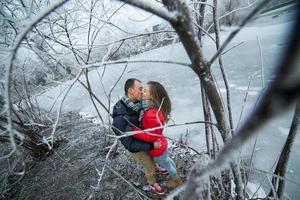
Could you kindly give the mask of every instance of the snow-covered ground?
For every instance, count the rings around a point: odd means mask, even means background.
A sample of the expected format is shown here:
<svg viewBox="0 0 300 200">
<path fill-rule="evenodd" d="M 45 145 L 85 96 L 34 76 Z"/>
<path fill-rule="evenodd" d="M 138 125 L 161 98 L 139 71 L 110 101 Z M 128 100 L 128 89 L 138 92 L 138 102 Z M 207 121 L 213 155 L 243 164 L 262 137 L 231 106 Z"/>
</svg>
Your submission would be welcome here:
<svg viewBox="0 0 300 200">
<path fill-rule="evenodd" d="M 258 18 L 247 27 L 243 29 L 231 43 L 228 47 L 229 48 L 244 41 L 244 43 L 230 51 L 223 56 L 225 68 L 230 85 L 233 114 L 235 127 L 237 126 L 241 111 L 244 103 L 244 99 L 251 76 L 253 76 L 243 114 L 242 121 L 246 116 L 254 105 L 262 89 L 261 67 L 258 38 L 261 44 L 264 68 L 264 77 L 266 84 L 271 81 L 273 77 L 272 73 L 280 60 L 282 53 L 287 45 L 287 38 L 290 30 L 293 25 L 292 17 L 295 13 L 292 8 L 276 14 L 276 18 L 271 12 L 269 15 L 265 14 Z M 123 93 L 123 85 L 126 79 L 132 77 L 136 77 L 145 83 L 150 80 L 155 80 L 161 82 L 166 88 L 170 95 L 173 105 L 172 118 L 175 123 L 179 123 L 203 120 L 199 79 L 190 68 L 182 66 L 170 64 L 147 63 L 129 64 L 124 75 L 112 93 L 112 106 Z M 272 121 L 259 131 L 257 149 L 255 156 L 255 167 L 269 171 L 274 164 L 284 143 L 288 133 L 292 117 L 293 111 L 290 110 L 280 117 Z M 76 110 L 89 115 L 96 116 L 96 112 L 89 97 L 88 92 L 77 82 L 72 88 L 65 100 L 62 109 L 65 111 L 72 111 Z M 167 46 L 157 49 L 132 57 L 131 60 L 166 60 L 190 63 L 182 45 L 179 43 L 171 46 Z M 190 145 L 196 148 L 200 148 L 204 146 L 205 142 L 204 133 L 204 126 L 200 124 L 166 129 L 165 134 L 173 138 L 179 138 L 181 134 L 188 132 Z M 298 138 L 295 143 L 294 149 L 291 156 L 289 164 L 287 177 L 299 183 L 300 181 L 300 165 L 299 161 L 300 153 L 300 142 Z M 69 81 L 44 93 L 37 97 L 39 104 L 44 108 L 49 110 L 57 97 L 64 90 L 73 82 Z M 107 93 L 121 74 L 125 64 L 107 66 L 105 74 L 103 78 L 103 85 Z M 90 72 L 89 78 L 92 86 L 93 92 L 107 105 L 107 99 L 100 83 L 99 78 L 102 74 L 103 68 L 99 68 Z M 300 199 L 299 190 L 299 186 L 287 181 L 286 195 L 291 199 Z M 225 93 L 225 89 L 217 62 L 215 62 L 212 68 L 219 85 L 221 94 L 226 102 Z M 208 59 L 216 52 L 214 44 L 206 36 L 203 49 L 204 55 Z M 243 155 L 250 155 L 254 140 L 243 148 Z M 228 36 L 233 28 L 223 28 L 221 35 L 222 41 Z M 54 107 L 54 111 L 58 109 L 59 99 Z M 104 110 L 99 107 L 103 116 L 107 116 Z M 85 76 L 79 78 L 85 82 Z"/>
</svg>

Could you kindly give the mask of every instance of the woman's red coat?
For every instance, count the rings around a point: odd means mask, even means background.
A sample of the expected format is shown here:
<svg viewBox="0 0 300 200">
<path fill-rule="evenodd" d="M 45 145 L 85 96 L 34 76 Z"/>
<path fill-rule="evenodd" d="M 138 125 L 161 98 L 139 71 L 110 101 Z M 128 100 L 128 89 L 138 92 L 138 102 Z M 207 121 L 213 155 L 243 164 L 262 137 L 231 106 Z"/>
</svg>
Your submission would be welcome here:
<svg viewBox="0 0 300 200">
<path fill-rule="evenodd" d="M 151 156 L 156 157 L 161 156 L 166 150 L 168 145 L 167 140 L 164 136 L 163 133 L 163 128 L 158 128 L 158 129 L 150 131 L 146 131 L 143 133 L 139 133 L 134 135 L 134 137 L 144 141 L 147 142 L 154 142 L 159 139 L 161 140 L 162 144 L 161 148 L 159 149 L 150 150 L 149 153 Z M 162 113 L 155 108 L 151 108 L 146 111 L 141 121 L 141 126 L 142 130 L 143 130 L 164 126 L 165 124 L 165 119 Z M 134 132 L 135 131 L 141 130 L 141 129 L 137 128 L 134 128 Z"/>
</svg>

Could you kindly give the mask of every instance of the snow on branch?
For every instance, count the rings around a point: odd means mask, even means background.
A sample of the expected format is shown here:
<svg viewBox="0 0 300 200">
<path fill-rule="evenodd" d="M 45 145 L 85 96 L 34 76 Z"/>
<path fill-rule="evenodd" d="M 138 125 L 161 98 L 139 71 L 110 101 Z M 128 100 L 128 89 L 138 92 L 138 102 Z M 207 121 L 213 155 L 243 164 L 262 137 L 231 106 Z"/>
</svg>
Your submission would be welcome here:
<svg viewBox="0 0 300 200">
<path fill-rule="evenodd" d="M 174 64 L 183 66 L 187 67 L 191 67 L 191 64 L 179 62 L 176 62 L 164 60 L 117 60 L 117 61 L 99 62 L 94 63 L 82 66 L 79 67 L 85 69 L 90 68 L 94 68 L 101 67 L 105 65 L 114 65 L 119 64 L 136 63 L 159 63 Z"/>
<path fill-rule="evenodd" d="M 44 140 L 44 144 L 45 142 L 48 146 L 50 151 L 52 149 L 54 142 L 54 136 L 56 129 L 58 125 L 59 120 L 62 107 L 62 105 L 67 95 L 70 91 L 73 86 L 77 81 L 81 75 L 83 70 L 82 68 L 76 77 L 68 88 L 61 100 L 61 102 L 60 102 L 57 114 L 57 116 L 55 124 L 54 124 L 52 132 L 49 138 L 46 139 L 48 140 Z M 48 142 L 48 141 L 50 141 L 50 146 Z"/>
<path fill-rule="evenodd" d="M 47 16 L 53 11 L 58 8 L 62 5 L 68 1 L 66 0 L 57 0 L 47 8 L 43 10 L 37 15 L 29 22 L 15 39 L 15 42 L 11 50 L 10 56 L 8 58 L 6 65 L 5 89 L 5 95 L 7 106 L 7 124 L 8 122 L 7 128 L 9 135 L 12 147 L 13 147 L 12 151 L 8 154 L 11 155 L 16 149 L 16 144 L 14 139 L 15 133 L 12 129 L 12 121 L 11 117 L 12 117 L 11 111 L 12 109 L 10 87 L 11 89 L 11 77 L 13 65 L 13 62 L 15 58 L 18 49 L 22 41 L 26 36 L 29 31 L 39 22 Z"/>
<path fill-rule="evenodd" d="M 195 124 L 210 124 L 216 127 L 218 125 L 212 122 L 204 121 L 193 121 L 195 122 L 190 122 L 178 124 L 165 125 L 157 126 L 159 127 L 150 128 L 142 130 L 136 131 L 131 131 L 123 132 L 121 131 L 117 128 L 113 126 L 111 126 L 123 134 L 119 136 L 113 135 L 107 135 L 114 138 L 121 138 L 131 136 L 140 133 L 148 133 L 146 134 L 157 136 L 157 134 L 150 133 L 147 131 L 152 131 L 160 129 L 165 129 L 174 127 L 190 125 Z M 134 126 L 134 125 L 128 121 L 128 123 L 130 123 L 130 125 Z M 136 128 L 138 128 L 137 126 Z"/>
<path fill-rule="evenodd" d="M 202 27 L 195 22 L 192 23 L 196 26 L 197 26 L 197 28 L 201 29 L 215 44 L 216 42 L 216 40 L 211 36 L 209 32 L 208 32 Z"/>
<path fill-rule="evenodd" d="M 292 106 L 294 106 L 296 101 L 300 98 L 300 75 L 299 64 L 300 44 L 299 39 L 300 29 L 299 16 L 295 28 L 284 57 L 280 62 L 278 68 L 275 73 L 277 77 L 272 81 L 263 94 L 257 106 L 237 131 L 230 141 L 225 145 L 214 162 L 209 163 L 207 167 L 200 172 L 199 178 L 206 175 L 215 173 L 214 172 L 218 169 L 224 166 L 236 157 L 238 152 L 236 150 L 241 148 L 248 140 L 256 134 L 258 129 L 265 125 L 267 122 L 285 112 Z"/>
<path fill-rule="evenodd" d="M 240 8 L 238 8 L 227 13 L 219 17 L 218 18 L 217 20 L 219 21 L 225 17 L 230 15 L 235 12 L 250 8 L 251 7 L 257 3 L 257 1 L 255 1 L 251 3 L 249 2 L 248 1 L 248 5 Z M 213 27 L 213 23 L 212 23 L 207 30 L 209 33 L 209 30 Z"/>
<path fill-rule="evenodd" d="M 175 21 L 177 16 L 175 12 L 169 12 L 166 8 L 162 7 L 159 7 L 158 5 L 151 3 L 147 0 L 120 0 L 129 4 L 145 10 L 150 12 L 166 20 L 171 21 Z"/>
<path fill-rule="evenodd" d="M 167 33 L 176 33 L 175 31 L 169 30 L 165 30 L 161 31 L 157 31 L 146 33 L 140 33 L 142 34 L 127 37 L 114 41 L 114 43 L 123 42 L 126 40 L 132 39 L 145 36 L 149 36 L 154 34 Z M 97 45 L 98 46 L 107 46 L 113 44 L 113 42 L 109 42 L 109 43 Z"/>
</svg>

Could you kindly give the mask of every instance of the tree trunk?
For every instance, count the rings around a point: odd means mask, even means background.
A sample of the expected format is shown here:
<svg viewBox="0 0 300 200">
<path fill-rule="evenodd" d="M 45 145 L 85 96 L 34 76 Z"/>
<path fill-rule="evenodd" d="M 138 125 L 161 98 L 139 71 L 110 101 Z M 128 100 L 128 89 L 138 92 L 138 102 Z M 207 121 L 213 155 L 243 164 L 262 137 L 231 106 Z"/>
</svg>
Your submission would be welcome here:
<svg viewBox="0 0 300 200">
<path fill-rule="evenodd" d="M 201 90 L 202 100 L 203 110 L 204 120 L 206 121 L 210 121 L 211 118 L 210 117 L 209 107 L 208 100 L 205 93 L 204 89 L 201 85 Z M 207 123 L 205 123 L 205 128 L 206 142 L 207 152 L 210 157 L 212 157 L 210 143 L 210 133 L 211 127 L 210 127 L 211 125 Z"/>
<path fill-rule="evenodd" d="M 197 22 L 200 27 L 203 27 L 204 21 L 205 9 L 206 5 L 202 4 L 200 4 L 199 7 L 199 14 L 202 15 L 197 17 Z M 197 34 L 199 42 L 200 42 L 200 43 L 201 48 L 203 44 L 202 41 L 202 29 L 200 28 L 198 28 L 198 34 Z M 206 3 L 207 0 L 200 0 L 198 1 Z M 198 6 L 195 6 L 195 11 L 197 7 Z"/>
<path fill-rule="evenodd" d="M 192 68 L 199 78 L 201 82 L 200 87 L 203 86 L 206 94 L 209 100 L 211 106 L 215 115 L 220 133 L 224 142 L 225 143 L 229 141 L 231 137 L 229 124 L 221 97 L 218 91 L 216 82 L 211 72 L 211 64 L 204 60 L 198 39 L 194 37 L 195 35 L 193 27 L 191 23 L 192 20 L 189 13 L 189 10 L 186 4 L 180 1 L 168 0 L 163 0 L 164 6 L 165 4 L 169 11 L 176 11 L 179 13 L 178 20 L 170 21 L 171 24 L 178 34 L 185 49 L 192 63 Z M 241 175 L 237 164 L 233 163 L 232 162 L 231 166 L 233 173 L 236 187 L 237 195 L 237 199 L 243 199 L 242 184 L 241 186 L 242 180 Z"/>
<path fill-rule="evenodd" d="M 295 141 L 296 135 L 299 131 L 300 123 L 300 102 L 299 100 L 296 106 L 294 115 L 289 133 L 283 149 L 281 152 L 274 174 L 279 176 L 283 178 L 285 177 L 288 163 L 290 156 L 291 150 Z M 277 189 L 277 191 L 273 191 L 272 188 L 268 196 L 271 197 L 276 197 L 276 196 L 280 199 L 283 197 L 285 184 L 285 180 L 283 179 L 278 179 L 277 177 L 273 177 L 272 182 L 273 188 Z"/>
<path fill-rule="evenodd" d="M 233 122 L 231 108 L 230 92 L 227 77 L 224 69 L 223 62 L 221 54 L 218 59 L 223 78 L 226 90 L 227 102 L 227 109 L 229 117 L 230 129 L 231 135 L 233 135 Z M 236 163 L 231 163 L 231 166 L 233 174 L 235 185 L 235 191 L 237 195 L 236 199 L 243 199 L 244 194 L 243 191 L 242 187 L 243 185 L 242 181 L 241 174 L 238 162 Z M 215 30 L 216 42 L 216 47 L 218 51 L 220 47 L 220 39 L 219 34 L 220 30 L 219 26 L 218 15 L 217 8 L 218 10 L 218 4 L 217 0 L 213 0 L 213 6 L 214 4 L 213 11 L 213 17 Z"/>
</svg>

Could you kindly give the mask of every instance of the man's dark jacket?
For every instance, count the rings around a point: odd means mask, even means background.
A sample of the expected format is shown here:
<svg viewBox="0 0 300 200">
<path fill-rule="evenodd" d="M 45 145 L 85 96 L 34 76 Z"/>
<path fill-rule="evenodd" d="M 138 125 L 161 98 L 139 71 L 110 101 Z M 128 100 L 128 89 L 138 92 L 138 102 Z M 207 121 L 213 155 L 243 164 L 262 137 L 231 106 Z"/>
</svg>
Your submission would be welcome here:
<svg viewBox="0 0 300 200">
<path fill-rule="evenodd" d="M 113 113 L 112 115 L 113 119 L 112 128 L 116 135 L 122 135 L 122 132 L 131 131 L 134 126 L 138 127 L 138 119 L 139 113 L 126 106 L 126 105 L 123 101 L 119 100 L 115 105 L 113 109 Z M 136 152 L 153 150 L 155 148 L 154 147 L 153 143 L 144 142 L 144 141 L 137 139 L 132 136 L 127 136 L 129 137 L 124 137 L 120 138 L 121 143 L 122 143 L 127 150 L 131 152 Z"/>
</svg>

